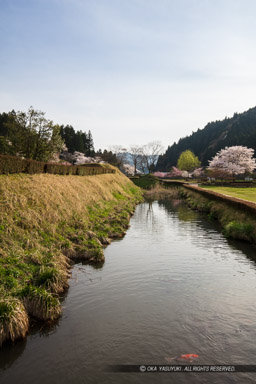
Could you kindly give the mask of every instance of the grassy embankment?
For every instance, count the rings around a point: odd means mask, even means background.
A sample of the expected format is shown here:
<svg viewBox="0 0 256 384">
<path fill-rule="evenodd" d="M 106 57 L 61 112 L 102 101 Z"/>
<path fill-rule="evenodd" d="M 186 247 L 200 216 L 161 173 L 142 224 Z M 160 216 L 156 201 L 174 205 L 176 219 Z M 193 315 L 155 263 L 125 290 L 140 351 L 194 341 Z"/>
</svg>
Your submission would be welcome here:
<svg viewBox="0 0 256 384">
<path fill-rule="evenodd" d="M 206 196 L 201 194 L 201 193 L 183 188 L 180 192 L 181 196 L 185 199 L 186 203 L 192 208 L 207 213 L 209 218 L 217 220 L 220 224 L 225 236 L 232 238 L 250 242 L 256 244 L 256 222 L 255 213 L 253 207 L 247 207 L 242 204 L 238 204 L 230 198 L 230 200 L 223 201 L 213 196 Z M 216 187 L 216 192 L 219 192 L 218 187 Z"/>
<path fill-rule="evenodd" d="M 157 185 L 159 184 L 159 183 L 158 179 L 154 176 L 150 174 L 145 174 L 147 175 L 137 176 L 131 177 L 131 179 L 135 185 L 145 190 L 147 190 L 151 189 Z"/>
<path fill-rule="evenodd" d="M 25 336 L 28 330 L 30 316 L 46 321 L 56 319 L 61 313 L 61 307 L 58 294 L 68 287 L 68 279 L 70 275 L 70 259 L 82 259 L 91 262 L 100 262 L 104 261 L 103 246 L 109 243 L 112 238 L 122 237 L 127 229 L 130 216 L 138 202 L 142 200 L 142 192 L 130 181 L 118 171 L 114 174 L 109 174 L 93 176 L 63 176 L 47 174 L 28 175 L 22 174 L 0 176 L 0 241 L 1 245 L 0 254 L 0 346 L 6 339 L 14 340 Z"/>
<path fill-rule="evenodd" d="M 131 179 L 134 183 L 136 185 L 142 188 L 145 198 L 152 200 L 158 200 L 166 198 L 178 198 L 178 193 L 179 187 L 184 183 L 179 180 L 177 182 L 175 179 L 172 183 L 166 184 L 153 175 L 149 174 L 141 176 L 133 177 Z"/>
<path fill-rule="evenodd" d="M 201 186 L 206 189 L 207 189 L 230 196 L 238 198 L 245 200 L 255 202 L 256 204 L 256 188 L 254 187 L 244 187 L 240 188 L 234 187 L 211 186 Z"/>
</svg>

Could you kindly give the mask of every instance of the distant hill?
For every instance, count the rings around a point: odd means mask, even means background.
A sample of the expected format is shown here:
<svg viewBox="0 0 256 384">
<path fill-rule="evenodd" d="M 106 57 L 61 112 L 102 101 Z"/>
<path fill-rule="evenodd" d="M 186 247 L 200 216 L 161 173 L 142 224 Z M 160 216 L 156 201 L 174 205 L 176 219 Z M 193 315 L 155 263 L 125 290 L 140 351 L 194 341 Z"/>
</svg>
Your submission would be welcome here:
<svg viewBox="0 0 256 384">
<path fill-rule="evenodd" d="M 203 129 L 199 129 L 189 136 L 180 139 L 178 143 L 175 143 L 166 150 L 165 154 L 159 157 L 156 169 L 163 171 L 169 171 L 171 167 L 176 165 L 179 155 L 185 150 L 190 149 L 199 158 L 203 165 L 208 165 L 208 162 L 218 151 L 227 146 L 239 145 L 243 145 L 254 149 L 256 158 L 256 106 L 243 113 L 234 113 L 233 118 L 226 118 L 223 120 L 208 123 Z"/>
</svg>

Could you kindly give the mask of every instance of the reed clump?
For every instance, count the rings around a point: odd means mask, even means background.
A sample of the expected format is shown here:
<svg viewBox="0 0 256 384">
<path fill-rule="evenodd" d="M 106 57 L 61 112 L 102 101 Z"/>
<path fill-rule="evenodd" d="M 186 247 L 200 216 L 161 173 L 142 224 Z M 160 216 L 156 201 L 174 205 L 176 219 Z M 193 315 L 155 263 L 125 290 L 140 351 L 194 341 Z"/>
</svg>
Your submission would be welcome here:
<svg viewBox="0 0 256 384">
<path fill-rule="evenodd" d="M 2 309 L 0 317 L 0 341 L 13 340 L 20 337 L 24 337 L 28 329 L 28 315 L 43 320 L 54 320 L 61 314 L 61 305 L 59 299 L 59 294 L 68 287 L 68 281 L 72 259 L 76 260 L 81 259 L 91 262 L 104 262 L 103 248 L 113 239 L 123 235 L 128 226 L 129 218 L 136 204 L 143 199 L 141 191 L 127 178 L 116 169 L 114 173 L 110 173 L 88 177 L 67 176 L 48 174 L 41 174 L 29 175 L 24 174 L 0 175 L 0 293 Z"/>
<path fill-rule="evenodd" d="M 0 347 L 5 340 L 9 340 L 13 341 L 17 339 L 23 338 L 25 337 L 29 327 L 29 322 L 27 313 L 23 304 L 19 299 L 12 297 L 2 297 L 0 300 Z"/>
<path fill-rule="evenodd" d="M 27 312 L 29 315 L 41 320 L 55 320 L 60 316 L 61 312 L 61 305 L 58 297 L 47 290 L 43 288 L 37 287 L 31 285 L 27 285 L 20 293 L 20 296 L 23 300 L 23 302 Z"/>
</svg>

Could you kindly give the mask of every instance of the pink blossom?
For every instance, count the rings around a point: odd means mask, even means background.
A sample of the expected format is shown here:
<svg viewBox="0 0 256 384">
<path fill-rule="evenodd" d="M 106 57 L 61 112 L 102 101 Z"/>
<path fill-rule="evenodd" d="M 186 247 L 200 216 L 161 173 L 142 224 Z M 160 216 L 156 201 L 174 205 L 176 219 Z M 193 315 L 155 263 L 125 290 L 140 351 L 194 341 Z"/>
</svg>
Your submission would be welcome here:
<svg viewBox="0 0 256 384">
<path fill-rule="evenodd" d="M 219 171 L 220 170 L 229 174 L 242 174 L 246 172 L 252 172 L 256 167 L 255 159 L 253 157 L 254 150 L 243 146 L 233 146 L 231 147 L 227 147 L 218 152 L 215 156 L 209 163 L 209 170 Z"/>
</svg>

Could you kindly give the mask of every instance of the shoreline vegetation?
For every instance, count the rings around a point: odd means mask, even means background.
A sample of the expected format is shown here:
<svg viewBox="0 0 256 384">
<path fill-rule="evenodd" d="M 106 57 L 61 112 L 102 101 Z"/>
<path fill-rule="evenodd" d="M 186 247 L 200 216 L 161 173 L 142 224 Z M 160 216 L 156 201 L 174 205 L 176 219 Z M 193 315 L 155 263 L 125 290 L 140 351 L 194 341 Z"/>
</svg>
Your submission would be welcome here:
<svg viewBox="0 0 256 384">
<path fill-rule="evenodd" d="M 60 294 L 68 288 L 68 283 L 72 262 L 81 260 L 93 263 L 104 263 L 104 257 L 103 248 L 114 239 L 123 237 L 129 225 L 129 220 L 134 211 L 136 205 L 143 200 L 142 191 L 116 169 L 117 172 L 87 177 L 79 176 L 67 176 L 48 174 L 28 174 L 0 175 L 1 204 L 0 227 L 0 240 L 1 244 L 0 259 L 0 344 L 8 340 L 12 341 L 25 337 L 29 329 L 30 318 L 34 318 L 44 321 L 52 321 L 58 318 L 61 314 Z"/>
<path fill-rule="evenodd" d="M 256 243 L 256 221 L 255 217 L 256 211 L 256 204 L 252 201 L 243 199 L 242 196 L 247 196 L 248 192 L 245 191 L 252 188 L 243 188 L 243 193 L 238 189 L 239 198 L 234 196 L 236 196 L 236 191 L 232 192 L 233 196 L 223 194 L 222 190 L 218 194 L 218 187 L 213 189 L 209 188 L 201 188 L 195 185 L 176 183 L 173 182 L 169 184 L 167 188 L 158 183 L 154 183 L 151 188 L 144 192 L 145 198 L 151 200 L 167 198 L 178 199 L 178 198 L 183 199 L 190 208 L 206 214 L 210 220 L 215 220 L 218 222 L 225 237 L 248 242 L 255 245 Z M 252 200 L 252 194 L 249 199 Z"/>
<path fill-rule="evenodd" d="M 227 238 L 231 238 L 256 244 L 256 221 L 255 216 L 256 208 L 256 204 L 220 194 L 216 192 L 207 190 L 193 186 L 185 185 L 179 192 L 180 197 L 184 199 L 187 205 L 191 208 L 207 214 L 210 220 L 215 220 L 219 223 L 223 233 Z"/>
</svg>

